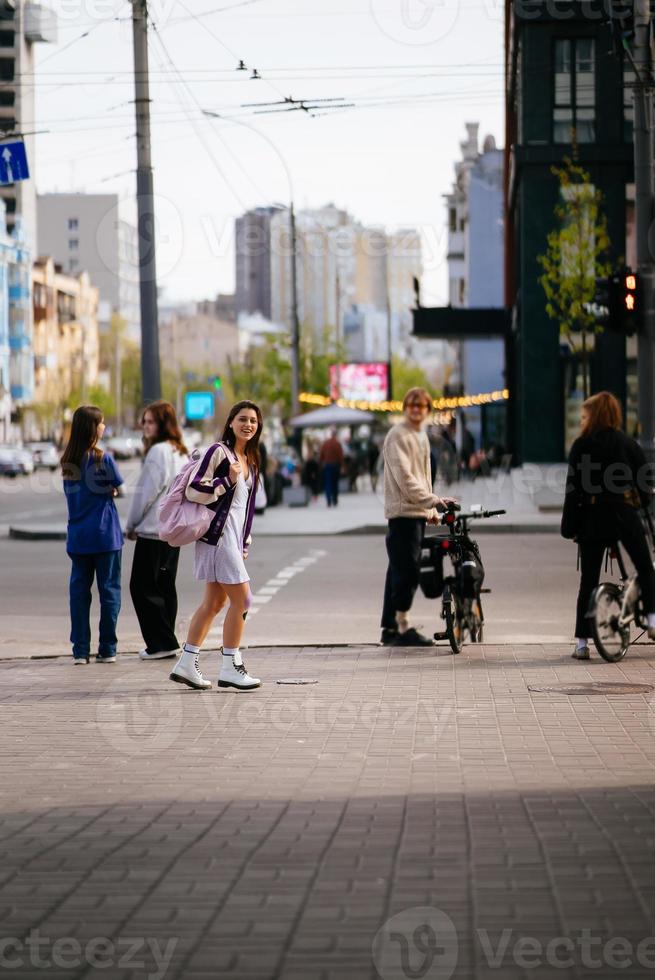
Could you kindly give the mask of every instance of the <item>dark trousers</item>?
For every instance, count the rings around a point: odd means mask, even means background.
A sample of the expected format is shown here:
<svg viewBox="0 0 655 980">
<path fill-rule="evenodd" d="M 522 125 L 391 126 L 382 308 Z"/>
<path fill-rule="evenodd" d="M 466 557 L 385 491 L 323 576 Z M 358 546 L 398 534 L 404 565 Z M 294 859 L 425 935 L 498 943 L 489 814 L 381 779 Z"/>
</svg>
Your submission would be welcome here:
<svg viewBox="0 0 655 980">
<path fill-rule="evenodd" d="M 580 541 L 581 578 L 577 602 L 575 636 L 582 638 L 591 636 L 590 621 L 587 616 L 591 594 L 599 583 L 603 557 L 608 544 L 618 540 L 628 554 L 638 575 L 645 613 L 655 613 L 655 571 L 639 513 L 634 508 L 619 505 L 611 508 L 603 508 L 602 514 L 599 507 L 599 523 L 605 523 L 609 533 L 601 539 Z"/>
<path fill-rule="evenodd" d="M 163 541 L 139 537 L 136 541 L 130 581 L 130 592 L 147 651 L 151 653 L 177 649 L 179 644 L 175 634 L 175 626 L 178 604 L 175 582 L 179 557 L 179 548 L 173 548 Z"/>
<path fill-rule="evenodd" d="M 396 629 L 396 612 L 407 612 L 411 607 L 419 581 L 421 549 L 426 521 L 422 518 L 399 518 L 389 519 L 386 545 L 389 562 L 386 576 L 381 624 L 382 628 Z"/>
<path fill-rule="evenodd" d="M 91 554 L 69 554 L 72 563 L 69 586 L 71 629 L 70 639 L 73 646 L 73 657 L 82 659 L 90 657 L 91 642 L 90 613 L 93 580 L 96 576 L 100 603 L 99 641 L 98 652 L 101 656 L 115 656 L 117 647 L 116 625 L 121 605 L 121 550 Z"/>
<path fill-rule="evenodd" d="M 338 499 L 339 481 L 341 468 L 339 463 L 325 463 L 323 470 L 324 489 L 328 506 L 334 505 L 338 505 Z"/>
</svg>

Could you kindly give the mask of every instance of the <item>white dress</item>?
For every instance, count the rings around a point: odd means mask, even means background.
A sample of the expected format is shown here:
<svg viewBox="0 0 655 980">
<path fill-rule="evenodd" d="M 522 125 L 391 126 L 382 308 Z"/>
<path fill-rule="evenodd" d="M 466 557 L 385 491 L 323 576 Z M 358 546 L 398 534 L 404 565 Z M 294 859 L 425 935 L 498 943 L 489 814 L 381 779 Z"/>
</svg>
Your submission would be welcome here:
<svg viewBox="0 0 655 980">
<path fill-rule="evenodd" d="M 195 553 L 194 576 L 196 580 L 229 584 L 238 584 L 250 581 L 243 558 L 243 537 L 249 492 L 252 485 L 252 478 L 250 474 L 246 482 L 240 472 L 236 485 L 229 513 L 217 546 L 201 541 L 196 542 Z"/>
</svg>

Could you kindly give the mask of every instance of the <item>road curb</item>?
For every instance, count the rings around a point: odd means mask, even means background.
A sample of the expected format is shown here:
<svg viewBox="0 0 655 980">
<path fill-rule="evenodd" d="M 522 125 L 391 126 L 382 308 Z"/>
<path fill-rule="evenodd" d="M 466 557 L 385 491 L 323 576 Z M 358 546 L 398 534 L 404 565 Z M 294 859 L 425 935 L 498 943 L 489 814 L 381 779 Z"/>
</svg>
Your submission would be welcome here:
<svg viewBox="0 0 655 980">
<path fill-rule="evenodd" d="M 32 541 L 43 540 L 66 540 L 67 535 L 66 528 L 54 526 L 38 528 L 22 527 L 15 527 L 9 526 L 9 538 L 20 540 L 28 540 Z"/>
</svg>

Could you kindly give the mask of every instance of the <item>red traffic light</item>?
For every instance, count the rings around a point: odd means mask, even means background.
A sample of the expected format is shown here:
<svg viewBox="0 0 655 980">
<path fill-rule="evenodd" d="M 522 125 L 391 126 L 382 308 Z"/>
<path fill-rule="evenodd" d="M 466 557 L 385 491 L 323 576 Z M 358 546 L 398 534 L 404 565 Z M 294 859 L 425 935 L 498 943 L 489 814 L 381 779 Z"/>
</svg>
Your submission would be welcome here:
<svg viewBox="0 0 655 980">
<path fill-rule="evenodd" d="M 453 512 L 449 511 L 444 515 L 443 522 L 448 525 L 453 525 L 456 520 L 456 516 Z"/>
<path fill-rule="evenodd" d="M 445 539 L 440 542 L 442 550 L 446 551 L 450 550 L 450 541 L 447 539 Z"/>
<path fill-rule="evenodd" d="M 637 282 L 635 274 L 627 274 L 625 278 L 625 288 L 632 291 L 636 290 Z"/>
</svg>

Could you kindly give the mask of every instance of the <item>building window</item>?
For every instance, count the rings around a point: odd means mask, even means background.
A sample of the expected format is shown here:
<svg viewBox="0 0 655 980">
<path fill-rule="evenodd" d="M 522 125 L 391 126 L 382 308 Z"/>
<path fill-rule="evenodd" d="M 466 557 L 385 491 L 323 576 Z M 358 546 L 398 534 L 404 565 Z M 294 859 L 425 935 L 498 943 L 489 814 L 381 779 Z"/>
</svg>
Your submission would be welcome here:
<svg viewBox="0 0 655 980">
<path fill-rule="evenodd" d="M 68 246 L 69 244 L 69 250 L 77 250 L 79 247 L 79 240 L 76 238 L 70 238 L 69 241 Z"/>
<path fill-rule="evenodd" d="M 553 141 L 558 143 L 591 143 L 595 138 L 595 47 L 593 38 L 557 39 L 554 46 L 554 95 L 553 118 Z"/>
<path fill-rule="evenodd" d="M 80 224 L 79 220 L 76 218 L 68 218 L 68 231 L 75 231 L 79 228 Z"/>
<path fill-rule="evenodd" d="M 76 271 L 79 265 L 78 260 L 74 258 L 73 258 L 69 260 L 69 269 L 71 272 Z"/>
<path fill-rule="evenodd" d="M 456 232 L 457 228 L 457 214 L 455 208 L 449 208 L 449 229 L 452 233 Z"/>
</svg>

